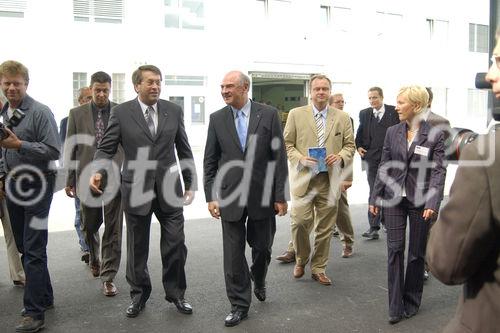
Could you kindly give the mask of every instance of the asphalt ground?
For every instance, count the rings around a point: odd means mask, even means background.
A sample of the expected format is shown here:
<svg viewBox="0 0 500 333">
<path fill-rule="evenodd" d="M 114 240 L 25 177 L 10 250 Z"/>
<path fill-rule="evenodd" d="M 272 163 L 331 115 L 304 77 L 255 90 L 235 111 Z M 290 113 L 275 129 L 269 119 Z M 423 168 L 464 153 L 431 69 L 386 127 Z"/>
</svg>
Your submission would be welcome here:
<svg viewBox="0 0 500 333">
<path fill-rule="evenodd" d="M 127 318 L 124 312 L 130 301 L 125 275 L 126 254 L 124 237 L 121 267 L 115 281 L 120 292 L 117 296 L 109 298 L 102 295 L 100 280 L 92 277 L 88 267 L 81 262 L 75 231 L 50 232 L 48 250 L 49 266 L 55 297 L 55 308 L 46 312 L 46 332 L 269 332 L 439 332 L 450 319 L 455 310 L 460 288 L 445 286 L 433 277 L 425 284 L 422 304 L 418 315 L 394 325 L 388 325 L 388 307 L 386 261 L 386 237 L 382 231 L 380 240 L 363 240 L 361 234 L 367 228 L 366 205 L 351 205 L 351 211 L 355 232 L 354 256 L 347 259 L 341 258 L 341 244 L 338 238 L 333 239 L 328 267 L 326 273 L 333 281 L 333 286 L 323 286 L 311 279 L 309 266 L 303 279 L 294 279 L 292 275 L 293 264 L 279 264 L 274 258 L 284 250 L 290 237 L 289 216 L 278 218 L 272 260 L 267 277 L 267 301 L 260 302 L 254 298 L 249 313 L 249 317 L 236 327 L 224 328 L 224 319 L 231 307 L 226 297 L 222 264 L 222 240 L 220 223 L 213 219 L 188 220 L 184 223 L 188 253 L 186 268 L 188 286 L 186 298 L 194 308 L 194 315 L 182 315 L 172 304 L 165 302 L 161 279 L 161 264 L 159 246 L 159 225 L 155 222 L 151 229 L 151 244 L 149 260 L 149 268 L 153 286 L 152 294 L 144 311 L 136 318 Z M 5 244 L 3 238 L 0 242 L 0 332 L 12 332 L 21 316 L 23 289 L 12 285 L 8 273 Z"/>
</svg>

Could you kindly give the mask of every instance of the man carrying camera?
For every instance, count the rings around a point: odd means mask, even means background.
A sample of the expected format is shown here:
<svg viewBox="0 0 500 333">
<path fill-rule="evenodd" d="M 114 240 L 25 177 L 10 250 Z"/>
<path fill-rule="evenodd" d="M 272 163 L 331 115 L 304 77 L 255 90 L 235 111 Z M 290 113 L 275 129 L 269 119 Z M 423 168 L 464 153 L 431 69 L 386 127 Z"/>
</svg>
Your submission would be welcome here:
<svg viewBox="0 0 500 333">
<path fill-rule="evenodd" d="M 500 193 L 500 129 L 498 125 L 485 136 L 480 136 L 474 141 L 466 146 L 461 155 L 458 168 L 450 193 L 449 203 L 441 210 L 438 220 L 432 229 L 427 249 L 427 261 L 434 276 L 444 283 L 452 285 L 464 284 L 463 289 L 455 316 L 443 332 L 470 332 L 497 333 L 500 326 L 500 209 L 499 201 Z M 500 100 L 500 43 L 497 42 L 492 59 L 492 64 L 486 78 L 491 84 L 496 98 Z M 500 120 L 497 114 L 495 120 Z"/>
<path fill-rule="evenodd" d="M 2 147 L 2 162 L 0 166 L 0 172 L 5 178 L 6 199 L 15 241 L 22 258 L 26 279 L 26 285 L 24 291 L 24 308 L 21 313 L 23 317 L 16 329 L 17 332 L 36 332 L 44 327 L 44 311 L 53 307 L 53 293 L 47 263 L 48 216 L 53 194 L 55 179 L 55 162 L 60 156 L 60 141 L 54 116 L 48 107 L 36 101 L 26 93 L 29 81 L 28 69 L 22 64 L 16 61 L 9 60 L 0 64 L 0 85 L 8 101 L 4 106 L 0 114 L 3 120 L 3 127 L 0 131 L 0 147 Z"/>
</svg>

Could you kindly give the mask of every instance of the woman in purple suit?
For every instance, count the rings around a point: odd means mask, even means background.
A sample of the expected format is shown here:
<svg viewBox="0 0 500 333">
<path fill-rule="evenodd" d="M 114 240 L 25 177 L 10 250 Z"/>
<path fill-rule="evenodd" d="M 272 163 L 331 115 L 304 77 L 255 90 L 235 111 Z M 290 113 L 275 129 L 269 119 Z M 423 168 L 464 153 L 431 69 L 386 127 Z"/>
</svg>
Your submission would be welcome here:
<svg viewBox="0 0 500 333">
<path fill-rule="evenodd" d="M 428 103 L 429 95 L 424 87 L 416 86 L 408 86 L 400 89 L 396 107 L 401 123 L 388 128 L 384 143 L 382 157 L 370 202 L 370 212 L 375 215 L 381 212 L 384 216 L 387 230 L 388 266 L 389 322 L 395 324 L 405 317 L 409 318 L 417 313 L 421 302 L 423 287 L 423 277 L 426 242 L 431 220 L 436 216 L 442 199 L 446 170 L 443 165 L 444 153 L 444 134 L 440 129 L 432 128 L 422 117 Z M 404 257 L 407 220 L 409 220 L 409 244 L 406 274 L 404 272 Z"/>
</svg>

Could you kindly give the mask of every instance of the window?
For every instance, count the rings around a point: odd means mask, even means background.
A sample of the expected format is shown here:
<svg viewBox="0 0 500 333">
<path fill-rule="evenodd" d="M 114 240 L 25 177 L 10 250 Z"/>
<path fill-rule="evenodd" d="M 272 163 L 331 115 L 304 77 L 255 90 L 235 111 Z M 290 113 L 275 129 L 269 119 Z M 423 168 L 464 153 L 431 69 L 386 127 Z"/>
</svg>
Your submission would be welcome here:
<svg viewBox="0 0 500 333">
<path fill-rule="evenodd" d="M 433 112 L 446 117 L 448 114 L 448 104 L 449 88 L 443 87 L 431 87 L 431 88 L 433 95 L 433 99 L 431 107 L 431 109 Z"/>
<path fill-rule="evenodd" d="M 268 1 L 266 0 L 255 0 L 254 3 L 253 16 L 257 22 L 259 22 L 267 18 L 268 8 Z"/>
<path fill-rule="evenodd" d="M 75 21 L 90 22 L 113 23 L 122 23 L 123 17 L 123 0 L 73 0 L 73 12 Z"/>
<path fill-rule="evenodd" d="M 328 26 L 330 22 L 330 6 L 322 5 L 320 7 L 320 17 L 321 25 L 324 26 Z"/>
<path fill-rule="evenodd" d="M 438 47 L 443 47 L 447 45 L 448 41 L 448 30 L 449 22 L 447 21 L 427 18 L 426 20 L 428 28 L 429 36 L 430 41 Z"/>
<path fill-rule="evenodd" d="M 351 8 L 337 7 L 333 7 L 331 10 L 330 17 L 334 27 L 336 31 L 345 32 L 347 32 L 351 30 L 350 28 L 352 20 Z"/>
<path fill-rule="evenodd" d="M 79 89 L 83 87 L 87 87 L 88 86 L 87 79 L 87 73 L 83 72 L 73 72 L 73 105 L 75 106 L 79 105 L 78 101 Z"/>
<path fill-rule="evenodd" d="M 292 9 L 292 0 L 268 0 L 267 3 L 268 14 L 270 21 L 275 25 L 279 27 L 286 27 L 292 24 L 290 21 L 293 16 Z"/>
<path fill-rule="evenodd" d="M 205 97 L 203 96 L 192 96 L 191 99 L 191 119 L 192 123 L 204 123 L 205 119 Z"/>
<path fill-rule="evenodd" d="M 24 13 L 26 9 L 26 0 L 0 0 L 0 17 L 13 17 L 22 18 L 24 17 Z"/>
<path fill-rule="evenodd" d="M 187 86 L 203 86 L 205 85 L 206 77 L 202 76 L 196 76 L 170 75 L 166 75 L 165 78 L 165 85 Z"/>
<path fill-rule="evenodd" d="M 125 100 L 125 74 L 123 73 L 113 73 L 112 76 L 112 97 L 114 102 L 119 104 L 124 102 Z"/>
<path fill-rule="evenodd" d="M 487 91 L 475 89 L 468 89 L 468 96 L 467 115 L 476 117 L 480 117 L 486 114 L 488 94 Z"/>
<path fill-rule="evenodd" d="M 403 16 L 400 14 L 384 12 L 379 12 L 378 10 L 377 15 L 377 27 L 379 36 L 385 35 L 389 35 L 394 34 L 402 30 L 401 29 Z"/>
<path fill-rule="evenodd" d="M 164 0 L 165 8 L 165 27 L 170 28 L 200 30 L 204 30 L 204 0 Z"/>
<path fill-rule="evenodd" d="M 469 51 L 471 52 L 488 53 L 488 25 L 484 25 L 469 23 Z"/>
<path fill-rule="evenodd" d="M 170 98 L 169 96 L 169 101 L 174 103 L 178 105 L 183 109 L 184 109 L 184 97 L 182 96 L 171 96 Z"/>
</svg>

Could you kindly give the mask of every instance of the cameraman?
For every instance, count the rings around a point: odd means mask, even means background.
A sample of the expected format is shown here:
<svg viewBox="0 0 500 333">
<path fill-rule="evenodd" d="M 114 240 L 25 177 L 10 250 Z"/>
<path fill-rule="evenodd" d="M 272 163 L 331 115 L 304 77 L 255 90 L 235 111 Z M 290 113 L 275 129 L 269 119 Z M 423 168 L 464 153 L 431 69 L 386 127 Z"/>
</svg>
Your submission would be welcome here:
<svg viewBox="0 0 500 333">
<path fill-rule="evenodd" d="M 26 283 L 24 291 L 24 308 L 21 313 L 24 317 L 16 328 L 16 332 L 36 332 L 44 327 L 44 313 L 46 309 L 53 307 L 53 293 L 47 265 L 47 257 L 46 250 L 48 234 L 47 225 L 49 211 L 52 199 L 55 179 L 55 160 L 59 158 L 60 141 L 55 120 L 51 111 L 48 107 L 36 101 L 26 94 L 29 81 L 28 69 L 21 63 L 12 60 L 3 62 L 0 66 L 0 85 L 8 101 L 2 109 L 1 113 L 5 126 L 2 130 L 3 138 L 0 142 L 2 149 L 2 165 L 0 165 L 0 174 L 6 176 L 5 183 L 8 209 L 14 236 L 18 249 L 22 254 L 22 259 L 26 276 Z"/>
<path fill-rule="evenodd" d="M 432 273 L 443 283 L 453 285 L 464 284 L 462 293 L 455 316 L 445 329 L 444 332 L 497 332 L 500 327 L 500 162 L 500 130 L 498 126 L 494 130 L 466 146 L 460 159 L 462 163 L 466 160 L 483 163 L 473 167 L 462 165 L 458 168 L 451 190 L 448 204 L 442 209 L 438 220 L 432 229 L 427 250 L 427 260 Z M 493 87 L 493 91 L 497 99 L 500 99 L 500 43 L 497 42 L 492 58 L 493 62 L 486 77 Z M 487 163 L 486 159 L 494 157 L 493 163 Z"/>
</svg>

